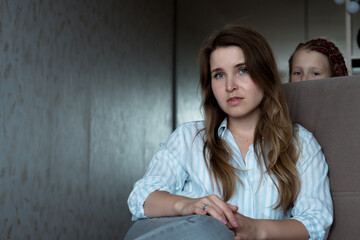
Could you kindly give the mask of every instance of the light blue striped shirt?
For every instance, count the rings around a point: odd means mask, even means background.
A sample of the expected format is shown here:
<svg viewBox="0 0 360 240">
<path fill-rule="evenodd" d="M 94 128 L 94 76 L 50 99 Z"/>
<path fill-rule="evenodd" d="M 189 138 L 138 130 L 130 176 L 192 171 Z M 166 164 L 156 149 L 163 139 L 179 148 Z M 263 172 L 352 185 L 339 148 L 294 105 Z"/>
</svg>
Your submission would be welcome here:
<svg viewBox="0 0 360 240">
<path fill-rule="evenodd" d="M 261 169 L 256 158 L 253 145 L 251 145 L 244 161 L 235 140 L 227 127 L 227 120 L 225 119 L 219 128 L 219 136 L 226 141 L 232 150 L 233 156 L 231 163 L 236 167 L 245 171 L 238 174 L 243 183 L 237 185 L 237 190 L 228 202 L 239 207 L 238 212 L 246 216 L 257 219 L 296 219 L 303 223 L 310 235 L 310 239 L 324 239 L 327 235 L 333 220 L 333 209 L 328 177 L 327 178 L 328 168 L 324 156 L 318 143 L 311 133 L 299 125 L 295 128 L 300 140 L 300 157 L 297 164 L 301 182 L 301 189 L 293 208 L 285 214 L 281 208 L 274 210 L 279 194 L 269 175 L 265 173 L 261 180 Z M 204 128 L 204 121 L 183 123 L 174 131 L 165 144 L 161 144 L 161 150 L 155 154 L 144 177 L 136 182 L 133 190 L 128 199 L 128 204 L 134 220 L 145 218 L 143 204 L 150 193 L 157 190 L 169 192 L 173 194 L 196 198 L 214 194 L 221 196 L 216 187 L 212 187 L 210 175 L 207 170 L 203 155 L 203 131 L 197 134 L 199 130 Z"/>
</svg>

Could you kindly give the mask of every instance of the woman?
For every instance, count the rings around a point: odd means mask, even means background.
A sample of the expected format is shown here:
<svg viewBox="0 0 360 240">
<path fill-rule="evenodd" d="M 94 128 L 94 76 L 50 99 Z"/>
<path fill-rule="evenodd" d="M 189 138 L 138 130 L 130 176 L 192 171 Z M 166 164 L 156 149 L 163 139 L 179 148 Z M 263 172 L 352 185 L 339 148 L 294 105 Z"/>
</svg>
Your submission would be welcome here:
<svg viewBox="0 0 360 240">
<path fill-rule="evenodd" d="M 299 81 L 320 79 L 334 77 L 345 76 L 349 75 L 347 69 L 343 56 L 335 44 L 331 42 L 321 38 L 317 38 L 308 41 L 304 43 L 300 43 L 296 48 L 289 60 L 289 77 L 290 82 L 295 82 Z"/>
<path fill-rule="evenodd" d="M 282 90 L 280 78 L 271 48 L 263 36 L 248 27 L 232 26 L 215 33 L 204 43 L 200 51 L 200 83 L 202 91 L 202 104 L 205 117 L 204 121 L 186 123 L 179 126 L 153 158 L 144 177 L 136 183 L 127 201 L 134 220 L 138 220 L 128 233 L 126 239 L 271 239 L 319 239 L 325 237 L 331 225 L 333 217 L 326 162 L 319 146 L 312 134 L 299 125 L 294 126 L 291 122 Z"/>
</svg>

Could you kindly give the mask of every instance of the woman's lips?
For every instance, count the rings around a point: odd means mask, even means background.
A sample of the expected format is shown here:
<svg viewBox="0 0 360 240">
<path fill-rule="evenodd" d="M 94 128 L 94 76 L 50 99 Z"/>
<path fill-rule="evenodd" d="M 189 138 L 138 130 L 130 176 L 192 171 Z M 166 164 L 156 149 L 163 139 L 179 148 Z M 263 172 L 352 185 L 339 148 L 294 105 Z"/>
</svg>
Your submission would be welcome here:
<svg viewBox="0 0 360 240">
<path fill-rule="evenodd" d="M 242 101 L 243 99 L 244 98 L 237 97 L 233 97 L 231 98 L 230 98 L 226 101 L 231 105 L 236 105 Z"/>
</svg>

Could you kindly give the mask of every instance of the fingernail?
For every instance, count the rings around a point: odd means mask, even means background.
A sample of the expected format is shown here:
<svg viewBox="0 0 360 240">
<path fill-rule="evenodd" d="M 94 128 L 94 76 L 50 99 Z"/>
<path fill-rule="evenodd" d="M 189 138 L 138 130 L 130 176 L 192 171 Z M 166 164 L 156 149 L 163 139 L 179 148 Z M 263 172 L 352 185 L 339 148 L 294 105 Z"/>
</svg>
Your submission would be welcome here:
<svg viewBox="0 0 360 240">
<path fill-rule="evenodd" d="M 201 212 L 202 214 L 206 214 L 207 212 L 203 210 Z"/>
<path fill-rule="evenodd" d="M 222 223 L 226 225 L 227 223 L 227 221 L 223 219 L 222 220 L 221 219 Z"/>
<path fill-rule="evenodd" d="M 233 221 L 233 225 L 234 227 L 238 227 L 238 223 L 235 221 Z"/>
</svg>

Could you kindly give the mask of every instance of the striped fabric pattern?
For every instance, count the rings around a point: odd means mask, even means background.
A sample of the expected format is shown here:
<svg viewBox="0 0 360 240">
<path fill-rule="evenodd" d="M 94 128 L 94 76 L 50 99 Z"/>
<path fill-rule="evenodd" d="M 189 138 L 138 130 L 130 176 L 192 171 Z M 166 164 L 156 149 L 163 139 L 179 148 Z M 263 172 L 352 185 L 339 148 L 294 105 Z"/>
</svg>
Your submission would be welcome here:
<svg viewBox="0 0 360 240">
<path fill-rule="evenodd" d="M 237 190 L 228 202 L 239 207 L 238 212 L 246 216 L 257 219 L 296 219 L 303 223 L 307 229 L 312 239 L 324 239 L 327 235 L 333 220 L 333 209 L 328 177 L 327 178 L 328 168 L 324 156 L 318 143 L 311 133 L 299 125 L 295 126 L 300 142 L 300 156 L 297 165 L 301 181 L 301 188 L 294 207 L 285 213 L 280 209 L 274 209 L 278 199 L 278 192 L 268 173 L 264 173 L 261 180 L 261 167 L 258 163 L 252 144 L 244 160 L 233 136 L 227 128 L 227 119 L 225 119 L 219 128 L 219 136 L 229 144 L 233 154 L 231 162 L 234 166 L 242 170 L 238 175 L 244 184 L 238 183 Z M 212 185 L 210 176 L 207 170 L 203 155 L 203 131 L 197 134 L 205 126 L 202 121 L 183 123 L 174 131 L 165 144 L 161 144 L 161 148 L 154 156 L 143 178 L 136 182 L 133 190 L 128 199 L 129 209 L 133 215 L 132 220 L 145 218 L 143 204 L 150 193 L 157 190 L 169 192 L 173 194 L 196 198 L 214 194 L 221 196 L 216 187 Z"/>
</svg>

